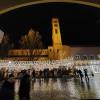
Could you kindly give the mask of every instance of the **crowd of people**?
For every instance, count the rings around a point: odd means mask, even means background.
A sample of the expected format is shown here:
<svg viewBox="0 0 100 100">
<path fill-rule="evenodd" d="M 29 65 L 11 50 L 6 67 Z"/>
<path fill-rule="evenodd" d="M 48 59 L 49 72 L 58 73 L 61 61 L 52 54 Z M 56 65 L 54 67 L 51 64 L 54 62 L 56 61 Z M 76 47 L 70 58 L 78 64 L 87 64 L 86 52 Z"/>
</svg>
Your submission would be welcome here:
<svg viewBox="0 0 100 100">
<path fill-rule="evenodd" d="M 60 68 L 56 69 L 56 68 L 50 70 L 46 68 L 43 70 L 36 71 L 35 69 L 19 70 L 21 71 L 15 70 L 10 70 L 9 72 L 9 70 L 5 68 L 1 68 L 0 71 L 0 83 L 1 87 L 0 92 L 1 90 L 0 95 L 1 97 L 0 98 L 2 98 L 2 100 L 14 100 L 15 92 L 15 84 L 16 80 L 18 80 L 20 84 L 18 93 L 19 95 L 19 100 L 30 100 L 30 86 L 32 79 L 39 78 L 61 78 L 65 76 L 66 76 L 66 78 L 74 77 L 75 78 L 80 78 L 81 82 L 82 81 L 84 76 L 85 76 L 85 79 L 89 81 L 88 71 L 89 70 L 85 69 L 83 71 L 79 69 L 73 68 L 74 69 L 70 68 L 66 69 L 67 68 Z M 91 75 L 94 76 L 93 72 L 91 72 Z"/>
</svg>

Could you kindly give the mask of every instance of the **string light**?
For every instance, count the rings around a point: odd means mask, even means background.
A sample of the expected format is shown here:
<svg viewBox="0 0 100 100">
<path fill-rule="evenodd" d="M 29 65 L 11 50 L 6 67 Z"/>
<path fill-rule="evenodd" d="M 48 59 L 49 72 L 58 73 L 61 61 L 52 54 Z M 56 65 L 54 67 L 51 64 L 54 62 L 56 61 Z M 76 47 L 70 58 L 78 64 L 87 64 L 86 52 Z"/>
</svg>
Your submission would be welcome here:
<svg viewBox="0 0 100 100">
<path fill-rule="evenodd" d="M 100 60 L 78 60 L 76 61 L 72 58 L 74 57 L 68 57 L 68 58 L 60 60 L 55 60 L 49 61 L 51 60 L 43 61 L 14 61 L 4 60 L 0 60 L 0 68 L 5 67 L 9 68 L 12 69 L 10 68 L 15 69 L 19 68 L 22 69 L 27 69 L 34 68 L 36 70 L 43 70 L 45 68 L 53 69 L 54 68 L 59 68 L 61 66 L 66 68 L 71 67 L 72 69 L 73 66 L 77 68 L 86 68 L 84 67 L 89 68 L 94 69 L 92 68 L 96 69 L 93 67 L 97 67 L 99 69 L 100 64 Z"/>
</svg>

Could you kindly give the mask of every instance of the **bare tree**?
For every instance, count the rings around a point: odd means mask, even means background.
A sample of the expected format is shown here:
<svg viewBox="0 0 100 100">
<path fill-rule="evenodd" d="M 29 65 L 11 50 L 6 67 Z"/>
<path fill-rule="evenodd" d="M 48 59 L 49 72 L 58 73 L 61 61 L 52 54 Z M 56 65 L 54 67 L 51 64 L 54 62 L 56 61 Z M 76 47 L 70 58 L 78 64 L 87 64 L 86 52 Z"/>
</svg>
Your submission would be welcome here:
<svg viewBox="0 0 100 100">
<path fill-rule="evenodd" d="M 33 60 L 34 56 L 39 55 L 37 54 L 41 54 L 41 50 L 37 50 L 43 48 L 43 44 L 41 34 L 40 36 L 39 32 L 36 31 L 36 32 L 32 29 L 30 29 L 27 35 L 22 36 L 20 42 L 21 48 L 25 49 L 29 49 L 30 54 L 30 58 L 32 58 Z M 33 53 L 33 51 L 34 51 L 34 52 Z M 36 58 L 37 57 L 35 57 L 35 58 Z"/>
</svg>

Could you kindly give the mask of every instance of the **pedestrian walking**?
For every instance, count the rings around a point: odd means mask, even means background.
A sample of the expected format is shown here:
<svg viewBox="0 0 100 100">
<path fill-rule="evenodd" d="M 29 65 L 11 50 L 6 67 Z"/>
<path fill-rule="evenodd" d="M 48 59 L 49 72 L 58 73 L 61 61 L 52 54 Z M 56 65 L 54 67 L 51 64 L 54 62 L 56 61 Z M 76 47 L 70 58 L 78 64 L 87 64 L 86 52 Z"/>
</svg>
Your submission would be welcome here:
<svg viewBox="0 0 100 100">
<path fill-rule="evenodd" d="M 82 82 L 83 80 L 83 74 L 81 70 L 79 68 L 78 72 L 79 76 L 81 79 Z"/>
<path fill-rule="evenodd" d="M 24 71 L 23 74 L 22 78 L 20 80 L 19 95 L 19 100 L 30 100 L 30 90 L 31 82 L 30 73 L 28 71 Z"/>
<path fill-rule="evenodd" d="M 86 69 L 84 69 L 84 73 L 86 81 L 87 80 L 89 80 L 88 74 L 88 70 Z"/>
</svg>

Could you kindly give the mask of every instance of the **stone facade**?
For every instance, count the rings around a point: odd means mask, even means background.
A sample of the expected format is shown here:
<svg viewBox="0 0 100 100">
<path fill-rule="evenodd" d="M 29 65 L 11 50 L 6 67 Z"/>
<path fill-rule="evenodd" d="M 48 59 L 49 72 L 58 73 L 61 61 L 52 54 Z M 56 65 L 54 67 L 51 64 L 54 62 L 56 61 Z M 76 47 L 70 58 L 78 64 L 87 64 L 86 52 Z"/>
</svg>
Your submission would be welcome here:
<svg viewBox="0 0 100 100">
<path fill-rule="evenodd" d="M 11 60 L 55 60 L 66 59 L 67 57 L 72 56 L 76 58 L 74 59 L 83 59 L 81 60 L 87 59 L 100 59 L 100 57 L 98 58 L 98 55 L 100 55 L 100 47 L 71 47 L 66 45 L 62 45 L 61 35 L 60 31 L 60 27 L 59 20 L 57 18 L 53 18 L 52 21 L 52 46 L 48 46 L 48 48 L 46 49 L 37 49 L 33 50 L 25 49 L 14 49 L 7 51 L 8 50 L 4 51 L 0 51 L 0 55 L 3 56 L 0 58 Z"/>
<path fill-rule="evenodd" d="M 35 60 L 58 60 L 63 59 L 69 56 L 70 56 L 70 51 L 71 51 L 69 46 L 63 45 L 62 44 L 60 29 L 60 26 L 58 18 L 53 18 L 52 21 L 52 41 L 53 45 L 52 46 L 48 46 L 48 49 L 41 49 L 33 50 L 25 49 L 9 50 L 8 53 L 8 57 L 10 57 L 12 59 L 11 57 L 13 57 L 14 60 L 14 58 L 17 59 L 22 60 L 22 59 L 26 60 L 25 59 L 27 60 L 31 58 Z"/>
</svg>

